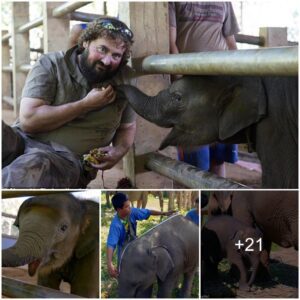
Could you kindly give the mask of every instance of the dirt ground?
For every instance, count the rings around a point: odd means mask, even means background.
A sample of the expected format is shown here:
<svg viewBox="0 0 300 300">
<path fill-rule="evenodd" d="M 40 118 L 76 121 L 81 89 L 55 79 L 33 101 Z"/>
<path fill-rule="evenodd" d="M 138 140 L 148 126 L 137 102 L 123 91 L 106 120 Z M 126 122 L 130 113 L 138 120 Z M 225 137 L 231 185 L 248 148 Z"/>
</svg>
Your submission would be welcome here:
<svg viewBox="0 0 300 300">
<path fill-rule="evenodd" d="M 225 163 L 226 167 L 227 178 L 253 188 L 259 188 L 261 184 L 261 168 L 259 164 L 241 161 L 239 161 L 235 164 Z M 102 172 L 98 172 L 97 178 L 88 185 L 88 188 L 95 189 L 102 189 L 100 188 L 112 189 L 116 188 L 118 181 L 125 176 L 123 171 L 122 160 L 110 170 L 105 171 L 102 176 Z M 185 188 L 179 185 L 178 185 L 165 177 L 153 172 L 146 172 L 137 175 L 137 187 L 150 189 L 155 188 Z M 11 125 L 15 121 L 15 117 L 10 107 L 4 103 L 2 107 L 2 118 L 7 124 Z"/>
<path fill-rule="evenodd" d="M 270 264 L 270 271 L 272 279 L 269 283 L 254 284 L 250 291 L 246 292 L 237 290 L 237 283 L 230 278 L 228 271 L 224 272 L 220 272 L 220 276 L 219 280 L 212 282 L 206 282 L 202 284 L 202 298 L 298 298 L 298 252 L 291 248 L 286 249 L 284 248 L 279 248 L 278 250 L 271 253 L 271 258 L 277 261 Z"/>
</svg>

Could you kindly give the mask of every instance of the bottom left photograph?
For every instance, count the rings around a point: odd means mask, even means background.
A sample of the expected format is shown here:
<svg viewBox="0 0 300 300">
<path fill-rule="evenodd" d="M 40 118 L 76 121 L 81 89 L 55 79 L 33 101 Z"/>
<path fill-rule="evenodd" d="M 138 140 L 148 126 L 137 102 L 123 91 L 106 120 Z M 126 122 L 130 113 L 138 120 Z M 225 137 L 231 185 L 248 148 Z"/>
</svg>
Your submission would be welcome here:
<svg viewBox="0 0 300 300">
<path fill-rule="evenodd" d="M 5 297 L 14 298 L 74 298 L 78 297 L 91 298 L 99 298 L 99 203 L 101 195 L 101 190 L 71 191 L 66 192 L 50 191 L 19 190 L 17 191 L 2 191 L 2 293 Z"/>
</svg>

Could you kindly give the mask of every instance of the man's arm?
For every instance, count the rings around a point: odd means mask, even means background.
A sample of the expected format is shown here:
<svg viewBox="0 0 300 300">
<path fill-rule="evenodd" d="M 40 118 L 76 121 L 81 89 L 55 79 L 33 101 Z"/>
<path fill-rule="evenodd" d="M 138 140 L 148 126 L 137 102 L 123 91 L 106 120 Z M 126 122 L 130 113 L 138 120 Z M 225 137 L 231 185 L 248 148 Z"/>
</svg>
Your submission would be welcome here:
<svg viewBox="0 0 300 300">
<path fill-rule="evenodd" d="M 176 42 L 177 36 L 177 28 L 172 26 L 170 26 L 169 29 L 169 35 L 170 49 L 170 53 L 173 54 L 178 54 L 179 52 Z"/>
<path fill-rule="evenodd" d="M 114 249 L 110 247 L 107 247 L 106 256 L 107 254 L 107 265 L 108 271 L 110 276 L 117 278 L 119 274 L 117 269 L 114 266 L 112 262 Z"/>
<path fill-rule="evenodd" d="M 160 215 L 165 216 L 169 216 L 177 212 L 175 210 L 164 212 L 154 210 L 150 210 L 150 215 L 154 215 L 155 216 Z"/>
<path fill-rule="evenodd" d="M 105 89 L 92 89 L 87 95 L 87 96 L 80 100 L 57 106 L 48 105 L 46 101 L 36 98 L 23 98 L 20 107 L 20 124 L 23 131 L 29 133 L 37 133 L 50 131 L 60 127 L 78 117 L 81 115 L 93 110 L 101 108 L 115 100 L 116 94 L 112 87 L 110 85 Z"/>
<path fill-rule="evenodd" d="M 90 164 L 96 168 L 102 170 L 110 169 L 127 153 L 129 149 L 133 144 L 136 130 L 136 129 L 136 122 L 121 124 L 117 130 L 113 140 L 113 146 L 109 146 L 100 148 L 99 149 L 107 154 L 102 158 L 102 162 L 99 164 Z"/>
<path fill-rule="evenodd" d="M 229 50 L 237 50 L 237 48 L 236 41 L 234 35 L 230 35 L 232 36 L 228 36 L 225 38 L 226 40 L 227 45 Z"/>
</svg>

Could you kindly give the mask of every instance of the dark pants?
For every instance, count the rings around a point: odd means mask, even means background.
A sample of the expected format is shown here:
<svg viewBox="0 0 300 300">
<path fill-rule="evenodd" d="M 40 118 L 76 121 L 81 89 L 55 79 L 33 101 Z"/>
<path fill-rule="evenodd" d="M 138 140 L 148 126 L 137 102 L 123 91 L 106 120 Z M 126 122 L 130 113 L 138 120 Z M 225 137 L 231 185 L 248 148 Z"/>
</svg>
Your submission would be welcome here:
<svg viewBox="0 0 300 300">
<path fill-rule="evenodd" d="M 2 126 L 2 188 L 85 188 L 88 183 L 96 177 L 96 172 L 92 174 L 85 172 L 79 158 L 65 147 L 61 145 L 52 142 L 48 144 L 37 141 L 32 139 L 22 132 L 7 125 L 3 121 Z"/>
</svg>

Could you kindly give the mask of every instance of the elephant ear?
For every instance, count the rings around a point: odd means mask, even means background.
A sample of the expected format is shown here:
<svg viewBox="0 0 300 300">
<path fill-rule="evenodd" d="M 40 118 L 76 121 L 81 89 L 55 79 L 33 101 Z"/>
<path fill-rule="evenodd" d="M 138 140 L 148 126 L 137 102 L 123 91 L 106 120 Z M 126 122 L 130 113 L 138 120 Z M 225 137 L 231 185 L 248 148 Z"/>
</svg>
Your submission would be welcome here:
<svg viewBox="0 0 300 300">
<path fill-rule="evenodd" d="M 99 204 L 95 202 L 86 200 L 87 201 L 82 201 L 82 207 L 85 211 L 82 222 L 81 227 L 81 232 L 75 248 L 75 256 L 79 259 L 88 254 L 92 251 L 99 247 Z"/>
<path fill-rule="evenodd" d="M 219 120 L 219 136 L 220 140 L 228 139 L 243 129 L 257 122 L 267 114 L 267 98 L 266 93 L 262 79 L 258 77 L 245 77 L 243 78 L 233 78 L 234 82 L 223 97 L 223 102 L 224 108 Z"/>
<path fill-rule="evenodd" d="M 160 246 L 158 246 L 151 249 L 151 253 L 155 258 L 155 262 L 156 274 L 161 281 L 164 281 L 166 277 L 174 267 L 174 263 L 172 258 L 169 252 L 166 247 Z"/>
</svg>

